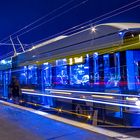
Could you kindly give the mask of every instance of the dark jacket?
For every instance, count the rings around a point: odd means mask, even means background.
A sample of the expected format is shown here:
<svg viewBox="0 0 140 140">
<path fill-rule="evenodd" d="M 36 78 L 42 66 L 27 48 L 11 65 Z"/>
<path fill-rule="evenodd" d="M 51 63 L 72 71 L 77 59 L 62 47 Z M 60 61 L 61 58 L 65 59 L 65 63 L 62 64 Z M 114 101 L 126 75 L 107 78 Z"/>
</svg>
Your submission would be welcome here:
<svg viewBox="0 0 140 140">
<path fill-rule="evenodd" d="M 12 82 L 10 85 L 10 93 L 12 97 L 19 97 L 21 92 L 20 86 L 18 82 Z"/>
</svg>

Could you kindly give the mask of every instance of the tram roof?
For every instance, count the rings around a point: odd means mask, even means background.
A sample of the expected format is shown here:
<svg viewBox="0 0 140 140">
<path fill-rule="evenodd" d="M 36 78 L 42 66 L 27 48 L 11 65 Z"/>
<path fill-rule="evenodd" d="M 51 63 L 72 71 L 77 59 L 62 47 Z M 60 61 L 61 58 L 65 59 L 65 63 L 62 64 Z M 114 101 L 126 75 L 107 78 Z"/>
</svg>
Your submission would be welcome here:
<svg viewBox="0 0 140 140">
<path fill-rule="evenodd" d="M 119 30 L 124 30 L 135 29 L 140 28 L 140 23 L 125 23 L 121 22 L 123 23 L 107 23 L 96 25 L 95 26 L 95 27 L 104 26 L 112 26 L 113 28 L 117 28 Z"/>
<path fill-rule="evenodd" d="M 24 52 L 19 53 L 19 59 L 25 58 L 24 57 L 24 55 L 25 53 L 32 57 L 32 59 L 35 59 L 34 56 L 38 56 L 39 52 L 45 53 L 43 52 L 47 50 L 52 52 L 52 49 L 60 48 L 63 45 L 67 46 L 70 45 L 71 47 L 71 42 L 76 43 L 77 43 L 77 41 L 81 39 L 84 40 L 86 36 L 87 39 L 91 38 L 92 34 L 91 33 L 91 28 L 93 27 L 90 27 L 77 32 L 67 35 L 63 35 L 53 38 L 49 40 L 47 40 L 34 46 L 28 50 L 27 50 Z M 101 36 L 105 36 L 109 34 L 116 33 L 122 31 L 123 31 L 127 32 L 135 30 L 134 31 L 140 30 L 140 23 L 105 23 L 93 26 L 94 28 L 95 26 L 95 31 L 96 33 L 94 35 L 95 38 L 100 38 Z M 32 51 L 33 49 L 33 55 L 31 55 L 30 51 Z M 97 43 L 99 43 L 98 41 Z M 46 48 L 47 45 L 47 49 Z"/>
<path fill-rule="evenodd" d="M 131 23 L 120 22 L 116 23 L 107 23 L 99 24 L 92 27 L 95 27 L 98 31 L 98 36 L 100 36 L 106 34 L 108 32 L 116 32 L 123 31 L 125 30 L 130 31 L 134 29 L 137 30 L 137 29 L 140 30 L 140 23 Z M 22 54 L 29 51 L 39 48 L 44 46 L 58 41 L 74 35 L 74 34 L 78 34 L 88 30 L 91 30 L 91 26 L 90 28 L 87 28 L 82 30 L 82 27 L 81 30 L 82 31 L 74 32 L 71 34 L 61 35 L 56 37 L 49 40 L 43 41 L 45 42 L 39 42 L 41 43 L 37 44 L 31 48 L 27 50 L 24 52 L 18 53 L 21 54 Z"/>
<path fill-rule="evenodd" d="M 123 23 L 119 22 L 121 23 L 117 22 L 119 23 L 107 23 L 99 24 L 92 27 L 99 28 L 100 31 L 97 33 L 101 34 L 99 36 L 106 33 L 107 32 L 118 32 L 116 31 L 120 32 L 118 31 L 129 30 L 127 31 L 135 29 L 140 29 L 140 23 L 125 23 L 121 22 Z M 91 26 L 90 28 L 85 29 L 78 32 L 74 32 L 71 34 L 62 35 L 51 39 L 50 40 L 46 40 L 46 41 L 41 43 L 34 46 L 34 49 L 37 48 L 41 47 L 48 44 L 52 43 L 65 38 L 68 37 L 73 36 L 75 34 L 81 33 L 87 30 L 91 30 Z M 109 27 L 111 28 L 108 28 Z"/>
<path fill-rule="evenodd" d="M 101 34 L 102 34 L 101 32 L 105 32 L 109 29 L 107 28 L 106 30 L 106 27 L 112 27 L 111 29 L 112 31 L 110 32 L 114 32 L 119 31 L 117 32 L 124 30 L 128 30 L 128 31 L 132 29 L 140 29 L 140 23 L 125 23 L 121 22 L 123 23 L 105 23 L 93 26 L 93 27 L 98 28 L 99 28 L 103 31 L 100 31 L 100 35 Z M 80 32 L 75 32 L 74 34 L 74 32 L 71 34 L 67 35 L 63 35 L 53 38 L 49 40 L 47 40 L 43 42 L 36 45 L 32 48 L 30 50 L 38 48 L 43 46 L 57 41 L 73 35 L 84 31 L 87 30 L 88 30 L 91 28 L 87 28 L 87 29 L 79 31 Z"/>
</svg>

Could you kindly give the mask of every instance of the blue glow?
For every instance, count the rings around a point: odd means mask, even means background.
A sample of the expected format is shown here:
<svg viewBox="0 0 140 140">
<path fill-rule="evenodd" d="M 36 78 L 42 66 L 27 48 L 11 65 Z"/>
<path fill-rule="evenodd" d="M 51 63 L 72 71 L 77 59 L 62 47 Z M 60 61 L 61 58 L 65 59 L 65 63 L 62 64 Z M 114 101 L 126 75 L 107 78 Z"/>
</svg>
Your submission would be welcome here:
<svg viewBox="0 0 140 140">
<path fill-rule="evenodd" d="M 118 34 L 122 36 L 123 34 L 123 32 L 119 32 Z"/>
<path fill-rule="evenodd" d="M 22 83 L 23 85 L 27 84 L 27 76 L 28 78 L 27 73 L 27 66 L 23 66 L 25 67 L 21 68 L 19 80 L 21 85 Z"/>
<path fill-rule="evenodd" d="M 8 59 L 1 60 L 0 63 L 1 64 L 5 65 L 6 64 L 11 64 L 12 60 L 11 62 L 11 59 L 8 58 Z"/>
<path fill-rule="evenodd" d="M 89 65 L 88 60 L 86 64 L 80 64 L 71 66 L 70 71 L 70 84 L 73 85 L 87 85 L 89 82 Z"/>
<path fill-rule="evenodd" d="M 98 52 L 95 52 L 93 55 L 94 58 L 98 57 Z"/>
<path fill-rule="evenodd" d="M 126 58 L 127 72 L 127 77 L 128 81 L 127 79 L 128 89 L 131 90 L 135 90 L 136 88 L 136 84 L 135 86 L 136 81 L 135 76 L 135 72 L 134 57 L 134 52 L 132 51 L 126 51 Z"/>
<path fill-rule="evenodd" d="M 105 86 L 108 88 L 119 87 L 120 75 L 120 57 L 119 53 L 114 53 L 113 56 L 115 58 L 110 58 L 110 56 L 108 55 L 104 55 L 104 76 Z M 114 59 L 114 67 L 111 67 L 110 64 L 110 59 Z"/>
<path fill-rule="evenodd" d="M 33 65 L 29 65 L 28 68 L 28 84 L 37 84 L 37 66 Z"/>
<path fill-rule="evenodd" d="M 68 79 L 67 64 L 67 60 L 65 59 L 59 59 L 61 60 L 56 60 L 56 70 L 54 75 L 52 76 L 55 76 L 53 81 L 55 85 L 67 85 L 68 83 Z"/>
<path fill-rule="evenodd" d="M 5 60 L 1 60 L 1 64 L 6 64 L 7 62 Z"/>
<path fill-rule="evenodd" d="M 79 91 L 73 90 L 66 90 L 52 89 L 46 89 L 44 90 L 54 91 L 58 92 L 56 91 L 61 92 L 66 92 L 79 93 L 91 94 L 95 95 L 93 94 L 102 95 L 111 95 L 115 96 L 128 97 L 134 97 L 132 98 L 137 97 L 139 97 L 140 99 L 140 95 L 136 95 L 132 94 L 131 95 L 127 94 L 122 94 L 116 93 L 106 92 L 102 93 L 104 92 L 95 92 L 85 91 L 81 91 L 77 90 Z M 24 90 L 27 91 L 31 91 L 29 90 Z"/>
<path fill-rule="evenodd" d="M 3 95 L 4 97 L 8 97 L 9 92 L 9 88 L 8 87 L 10 83 L 11 75 L 11 71 L 9 70 L 10 71 L 5 71 L 3 74 L 3 86 L 4 84 L 3 91 Z"/>
<path fill-rule="evenodd" d="M 93 55 L 94 65 L 93 74 L 94 72 L 94 84 L 99 84 L 99 72 L 98 59 L 98 53 L 94 53 Z"/>
<path fill-rule="evenodd" d="M 67 60 L 65 59 L 58 59 L 60 60 L 56 60 L 56 66 L 68 65 L 67 64 Z"/>
<path fill-rule="evenodd" d="M 64 85 L 68 84 L 68 77 L 67 70 L 67 66 L 62 66 L 64 65 L 60 66 L 57 66 L 56 69 L 56 76 L 55 81 L 56 79 L 55 84 L 60 84 Z"/>
<path fill-rule="evenodd" d="M 107 84 L 109 80 L 110 75 L 109 77 L 110 73 L 109 75 L 110 69 L 109 56 L 109 54 L 107 54 L 103 56 L 104 58 L 104 80 L 106 88 L 108 85 Z"/>
<path fill-rule="evenodd" d="M 47 86 L 51 86 L 52 82 L 52 69 L 51 64 L 47 63 L 44 63 L 42 67 L 42 86 L 49 87 Z M 43 89 L 45 88 L 43 87 L 42 87 Z"/>
<path fill-rule="evenodd" d="M 116 106 L 127 107 L 138 109 L 140 109 L 140 106 L 132 105 L 130 105 L 125 103 L 121 104 L 123 103 L 116 103 L 104 101 L 95 100 L 85 99 L 77 98 L 69 97 L 61 96 L 53 95 L 43 94 L 35 93 L 27 92 L 23 92 L 21 93 L 35 96 L 42 96 L 51 97 L 65 99 L 71 100 L 84 101 L 95 103 L 103 104 Z"/>
</svg>

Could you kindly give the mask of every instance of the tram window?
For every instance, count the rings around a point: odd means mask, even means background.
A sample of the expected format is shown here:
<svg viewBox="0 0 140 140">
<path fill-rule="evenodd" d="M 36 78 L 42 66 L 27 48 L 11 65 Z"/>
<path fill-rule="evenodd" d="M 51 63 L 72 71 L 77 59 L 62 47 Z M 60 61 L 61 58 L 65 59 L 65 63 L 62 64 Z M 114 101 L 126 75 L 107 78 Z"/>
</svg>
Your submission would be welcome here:
<svg viewBox="0 0 140 140">
<path fill-rule="evenodd" d="M 0 73 L 0 91 L 3 86 L 3 74 L 1 70 Z"/>
<path fill-rule="evenodd" d="M 109 66 L 110 68 L 108 70 L 105 68 L 107 71 L 104 72 L 106 72 L 106 76 L 108 76 L 106 79 L 106 87 L 112 87 L 110 88 L 114 87 L 118 87 L 119 86 L 120 76 L 120 64 L 119 53 L 115 53 L 112 55 L 111 54 L 109 59 L 111 60 L 110 62 L 113 62 L 112 61 L 113 59 L 114 61 L 115 62 L 111 64 L 112 63 L 110 63 L 110 66 L 108 64 L 108 66 L 105 65 L 105 67 L 108 67 Z M 112 56 L 113 58 L 110 57 Z M 105 57 L 104 60 L 105 62 Z"/>
<path fill-rule="evenodd" d="M 29 65 L 31 66 L 28 66 L 28 84 L 37 84 L 37 66 L 33 65 Z"/>
<path fill-rule="evenodd" d="M 0 83 L 2 83 L 2 71 L 0 71 Z"/>
<path fill-rule="evenodd" d="M 94 53 L 93 55 L 94 65 L 93 74 L 94 72 L 94 82 L 95 84 L 99 84 L 99 70 L 98 57 L 98 53 Z"/>
<path fill-rule="evenodd" d="M 109 54 L 107 54 L 103 56 L 104 60 L 104 78 L 105 86 L 109 80 L 110 75 L 109 74 L 110 70 L 109 69 L 110 65 L 109 58 Z"/>
<path fill-rule="evenodd" d="M 43 65 L 43 69 L 42 74 L 43 82 L 45 85 L 46 86 L 51 86 L 52 82 L 52 72 L 51 67 L 52 69 L 51 64 L 45 63 Z"/>
<path fill-rule="evenodd" d="M 87 60 L 85 64 L 79 64 L 71 66 L 70 71 L 70 84 L 73 85 L 88 85 L 89 81 L 89 64 Z"/>
<path fill-rule="evenodd" d="M 62 59 L 60 60 L 56 60 L 56 71 L 55 84 L 66 85 L 68 84 L 68 76 L 67 63 L 66 59 Z"/>
<path fill-rule="evenodd" d="M 25 66 L 21 68 L 19 81 L 21 82 L 19 83 L 24 85 L 27 84 L 27 66 Z"/>
<path fill-rule="evenodd" d="M 134 63 L 137 65 L 135 65 L 136 69 L 135 67 L 136 70 L 135 75 L 136 73 L 136 77 L 137 89 L 140 89 L 140 61 Z"/>
</svg>

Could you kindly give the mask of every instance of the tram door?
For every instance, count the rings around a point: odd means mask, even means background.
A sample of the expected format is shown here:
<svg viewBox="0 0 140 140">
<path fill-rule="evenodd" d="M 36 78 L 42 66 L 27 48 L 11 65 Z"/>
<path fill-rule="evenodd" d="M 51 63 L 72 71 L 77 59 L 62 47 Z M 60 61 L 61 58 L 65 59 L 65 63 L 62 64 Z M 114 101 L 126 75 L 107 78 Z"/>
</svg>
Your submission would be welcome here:
<svg viewBox="0 0 140 140">
<path fill-rule="evenodd" d="M 9 91 L 9 87 L 11 76 L 11 75 L 10 71 L 5 71 L 3 74 L 3 95 L 2 96 L 6 98 L 8 97 Z"/>
</svg>

